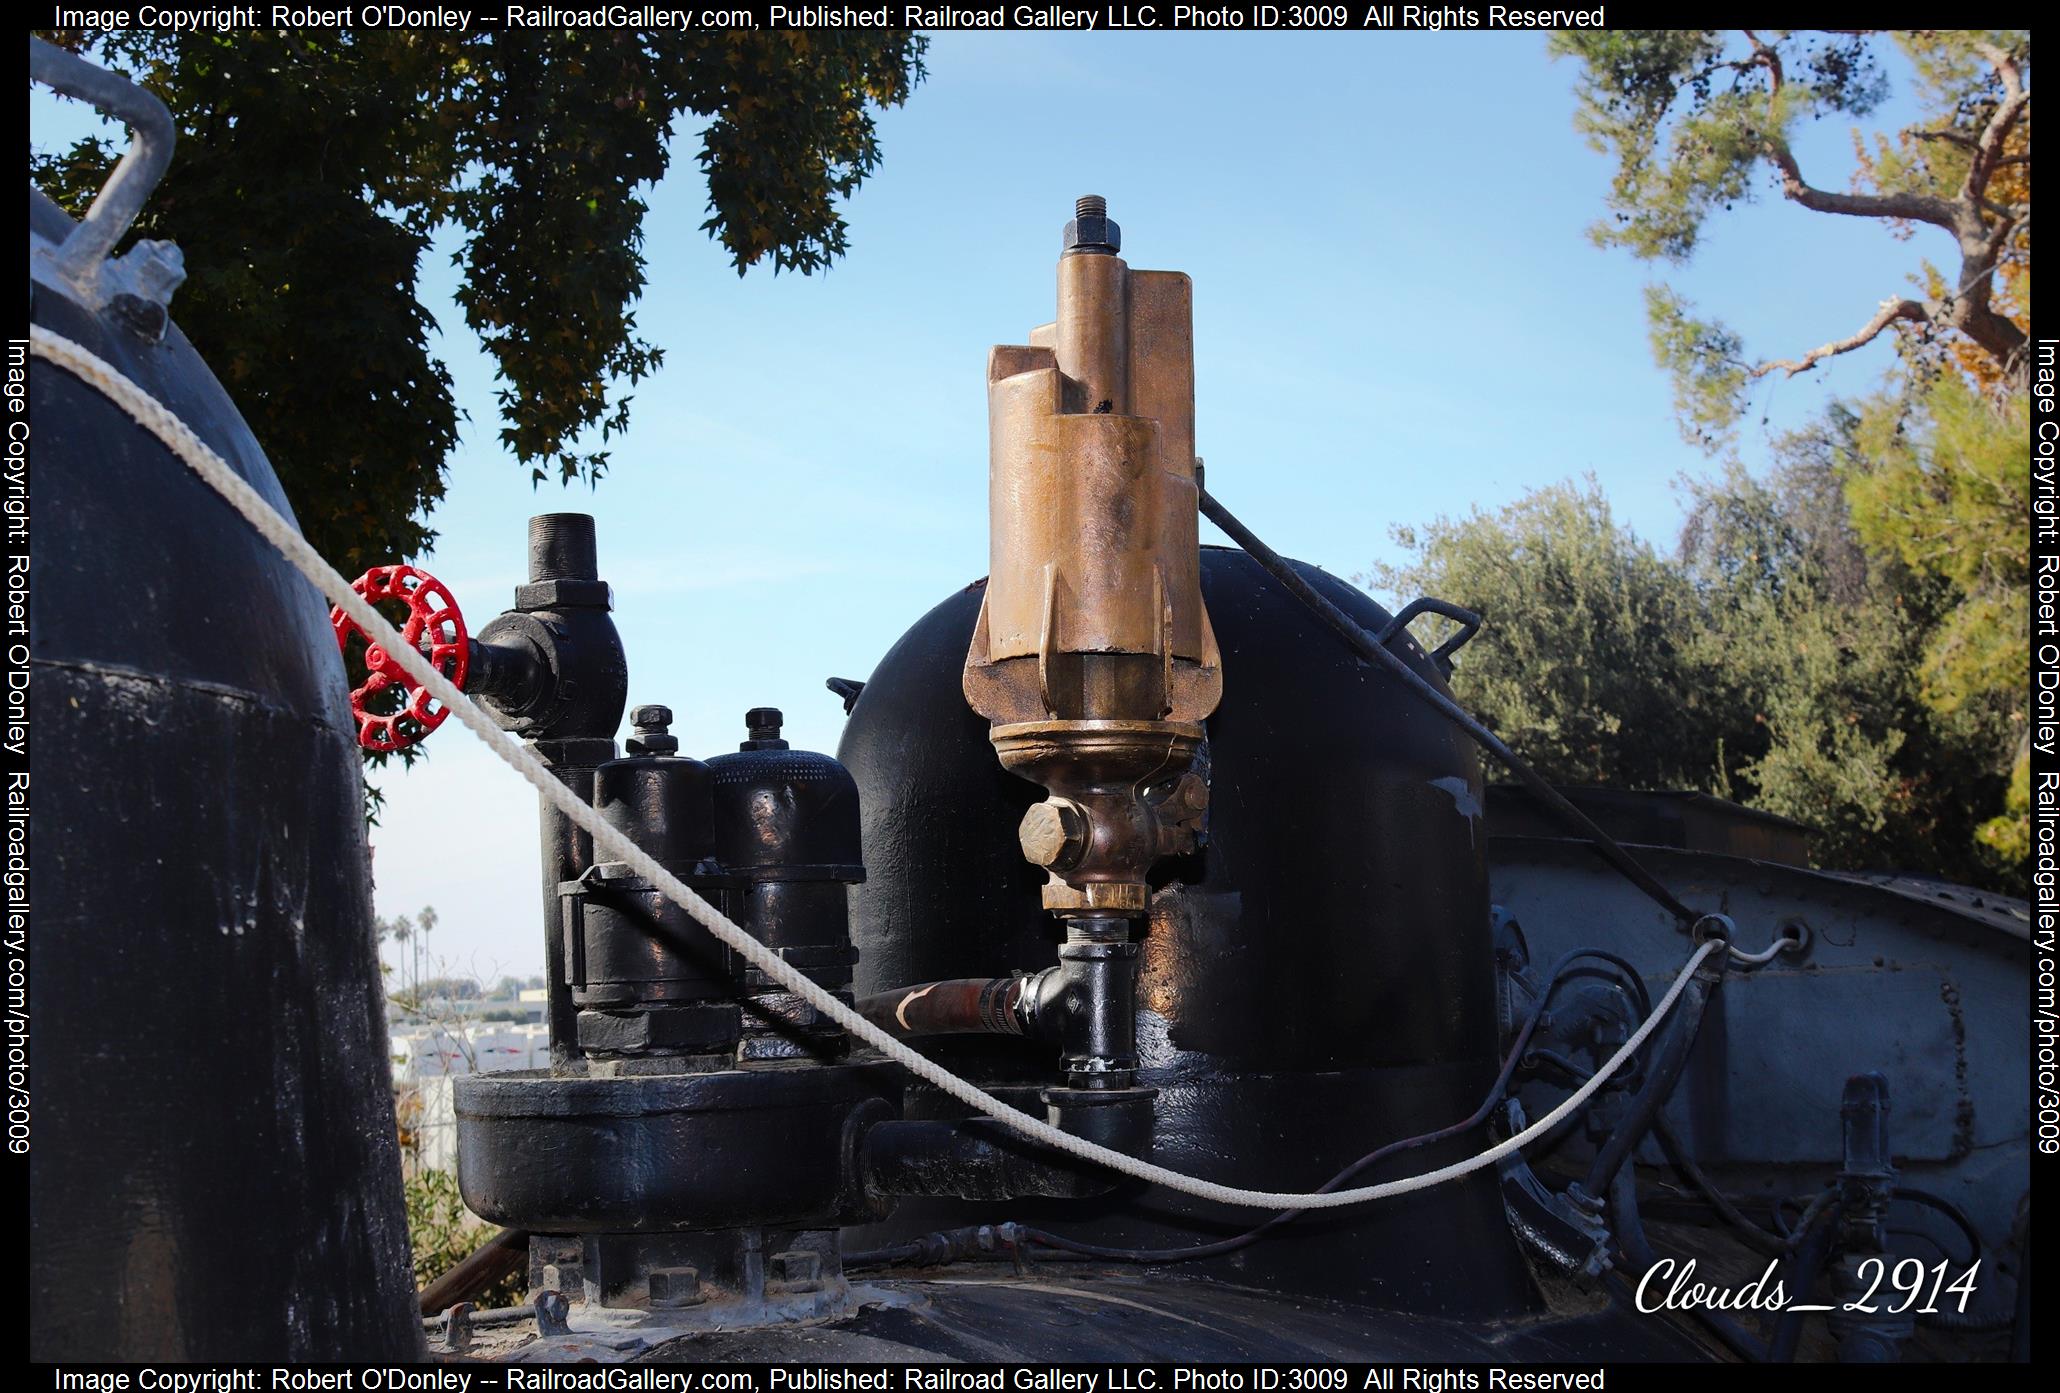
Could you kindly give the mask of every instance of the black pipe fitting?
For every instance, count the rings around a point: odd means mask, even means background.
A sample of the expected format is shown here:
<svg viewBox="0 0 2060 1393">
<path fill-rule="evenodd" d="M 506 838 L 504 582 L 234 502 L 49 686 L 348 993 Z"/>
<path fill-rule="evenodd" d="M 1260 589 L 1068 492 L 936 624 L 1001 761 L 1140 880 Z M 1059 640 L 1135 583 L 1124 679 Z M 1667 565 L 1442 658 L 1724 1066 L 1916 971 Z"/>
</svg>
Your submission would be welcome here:
<svg viewBox="0 0 2060 1393">
<path fill-rule="evenodd" d="M 1106 200 L 1101 195 L 1085 195 L 1076 200 L 1075 215 L 1062 229 L 1062 254 L 1116 255 L 1121 250 L 1121 229 L 1107 214 Z"/>
<path fill-rule="evenodd" d="M 486 624 L 472 641 L 471 659 L 480 669 L 469 683 L 504 729 L 534 741 L 612 737 L 621 720 L 627 696 L 627 663 L 620 637 L 610 616 L 612 601 L 608 585 L 598 577 L 593 521 L 589 515 L 568 513 L 533 516 L 529 526 L 529 582 L 517 588 L 513 607 Z"/>
<path fill-rule="evenodd" d="M 1059 1045 L 1066 1084 L 1075 1089 L 1128 1089 L 1134 1084 L 1138 1063 L 1135 1041 L 1135 1008 L 1139 945 L 1124 939 L 1086 936 L 1082 924 L 1101 926 L 1099 921 L 1070 920 L 1068 941 L 1059 949 L 1059 964 L 1039 974 L 1026 985 L 1019 1006 L 1029 1033 Z"/>
<path fill-rule="evenodd" d="M 467 687 L 503 728 L 531 742 L 533 750 L 582 801 L 593 801 L 595 770 L 616 757 L 614 738 L 627 698 L 627 657 L 612 619 L 609 587 L 598 575 L 594 521 L 588 514 L 561 513 L 532 516 L 528 532 L 528 582 L 516 589 L 514 607 L 491 620 L 471 639 Z M 548 802 L 542 803 L 540 824 L 549 1026 L 554 1061 L 564 1063 L 577 1052 L 577 1011 L 569 985 L 572 969 L 561 924 L 560 885 L 580 879 L 593 865 L 591 838 Z"/>
</svg>

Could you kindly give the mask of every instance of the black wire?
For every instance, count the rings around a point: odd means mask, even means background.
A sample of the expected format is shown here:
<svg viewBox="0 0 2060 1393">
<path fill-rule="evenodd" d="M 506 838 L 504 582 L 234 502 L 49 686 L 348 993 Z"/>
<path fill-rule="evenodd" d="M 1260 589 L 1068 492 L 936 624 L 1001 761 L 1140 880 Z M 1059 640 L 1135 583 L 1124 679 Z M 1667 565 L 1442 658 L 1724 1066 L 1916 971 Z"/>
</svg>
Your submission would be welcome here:
<svg viewBox="0 0 2060 1393">
<path fill-rule="evenodd" d="M 1665 1116 L 1655 1118 L 1654 1131 L 1671 1164 L 1709 1204 L 1726 1223 L 1730 1224 L 1749 1247 L 1767 1256 L 1779 1256 L 1789 1251 L 1790 1244 L 1785 1237 L 1773 1234 L 1746 1216 L 1730 1197 L 1717 1188 L 1696 1162 Z"/>
<path fill-rule="evenodd" d="M 1350 1164 L 1319 1187 L 1316 1194 L 1331 1193 L 1373 1165 L 1392 1156 L 1465 1133 L 1484 1122 L 1504 1096 L 1555 989 L 1569 974 L 1569 969 L 1582 958 L 1595 957 L 1621 962 L 1614 954 L 1579 947 L 1566 953 L 1553 965 L 1486 1098 L 1472 1115 L 1460 1122 L 1432 1132 L 1386 1144 Z M 1097 1245 L 1039 1229 L 1018 1226 L 1017 1233 L 1027 1241 L 1075 1254 L 1112 1261 L 1159 1264 L 1197 1260 L 1235 1252 L 1304 1214 L 1307 1210 L 1284 1210 L 1242 1234 L 1211 1243 L 1171 1249 L 1134 1249 Z"/>
<path fill-rule="evenodd" d="M 1619 969 L 1622 982 L 1638 1007 L 1641 1019 L 1651 1014 L 1652 1004 L 1648 989 L 1642 976 L 1628 959 L 1607 950 L 1591 948 L 1584 950 L 1584 955 L 1614 966 Z M 1588 975 L 1605 976 L 1591 969 L 1581 969 Z M 1619 980 L 1606 976 L 1604 980 Z"/>
<path fill-rule="evenodd" d="M 1200 510 L 1259 563 L 1262 568 L 1337 633 L 1360 657 L 1386 668 L 1507 767 L 1536 799 L 1593 844 L 1598 853 L 1630 882 L 1687 926 L 1703 917 L 1683 903 L 1627 852 L 1624 847 L 1572 804 L 1502 740 L 1317 591 L 1289 563 L 1257 537 L 1205 489 L 1200 492 Z"/>
<path fill-rule="evenodd" d="M 1625 1166 L 1612 1178 L 1606 1208 L 1626 1271 L 1636 1267 L 1649 1272 L 1660 1261 L 1644 1229 L 1637 1202 L 1637 1187 L 1633 1167 Z M 1760 1362 L 1768 1358 L 1768 1345 L 1726 1314 L 1697 1305 L 1690 1306 L 1690 1314 L 1744 1361 Z M 1616 1288 L 1621 1296 L 1628 1283 L 1620 1277 Z M 1635 1294 L 1630 1304 L 1636 1309 Z"/>
<path fill-rule="evenodd" d="M 1719 1217 L 1739 1230 L 1747 1246 L 1768 1256 L 1779 1256 L 1788 1252 L 1791 1246 L 1785 1231 L 1778 1237 L 1744 1214 L 1730 1197 L 1717 1188 L 1688 1152 L 1663 1112 L 1654 1119 L 1653 1130 L 1674 1167 Z M 1593 1075 L 1574 1061 L 1540 1046 L 1529 1051 L 1526 1060 L 1540 1060 L 1562 1071 L 1577 1087 Z"/>
<path fill-rule="evenodd" d="M 1979 1261 L 1984 1249 L 1984 1245 L 1978 1229 L 1962 1208 L 1950 1200 L 1929 1191 L 1898 1185 L 1894 1190 L 1894 1198 L 1934 1210 L 1948 1218 L 1969 1242 L 1971 1251 L 1967 1262 Z"/>
<path fill-rule="evenodd" d="M 1552 1066 L 1567 1076 L 1576 1089 L 1592 1075 L 1592 1071 L 1586 1069 L 1572 1059 L 1544 1047 L 1537 1047 L 1528 1051 L 1523 1062 L 1527 1067 L 1535 1060 Z"/>
</svg>

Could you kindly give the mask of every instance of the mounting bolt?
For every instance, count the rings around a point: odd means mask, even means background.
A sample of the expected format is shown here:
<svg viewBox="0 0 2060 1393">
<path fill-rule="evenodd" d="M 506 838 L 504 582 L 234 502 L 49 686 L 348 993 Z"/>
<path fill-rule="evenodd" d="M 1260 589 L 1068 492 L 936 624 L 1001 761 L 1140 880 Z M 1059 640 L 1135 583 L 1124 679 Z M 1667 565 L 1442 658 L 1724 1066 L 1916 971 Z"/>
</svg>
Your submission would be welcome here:
<svg viewBox="0 0 2060 1393">
<path fill-rule="evenodd" d="M 632 754 L 673 754 L 679 749 L 678 738 L 668 733 L 673 714 L 667 706 L 655 704 L 634 707 L 629 715 L 635 732 L 625 743 L 627 751 Z"/>
<path fill-rule="evenodd" d="M 790 745 L 782 738 L 783 714 L 779 708 L 752 708 L 745 715 L 748 738 L 739 745 L 741 750 L 787 749 Z"/>
<path fill-rule="evenodd" d="M 653 1269 L 648 1276 L 648 1299 L 650 1307 L 657 1309 L 675 1309 L 699 1304 L 706 1299 L 706 1293 L 702 1290 L 697 1267 L 686 1267 Z"/>
<path fill-rule="evenodd" d="M 132 267 L 132 284 L 137 294 L 160 305 L 167 304 L 177 288 L 186 278 L 182 249 L 169 241 L 144 240 L 137 242 L 123 261 L 125 266 Z"/>
<path fill-rule="evenodd" d="M 1063 254 L 1089 254 L 1114 255 L 1121 249 L 1121 231 L 1119 225 L 1108 218 L 1106 201 L 1101 195 L 1087 195 L 1076 199 L 1075 217 L 1065 225 L 1062 235 Z"/>
<path fill-rule="evenodd" d="M 455 1304 L 445 1311 L 446 1324 L 443 1344 L 446 1350 L 455 1353 L 462 1353 L 469 1349 L 473 1341 L 472 1314 L 475 1308 L 474 1303 L 468 1301 Z"/>
<path fill-rule="evenodd" d="M 804 1292 L 818 1290 L 821 1284 L 822 1267 L 821 1254 L 805 1249 L 789 1249 L 770 1255 L 771 1283 L 789 1291 Z"/>
<path fill-rule="evenodd" d="M 1019 841 L 1024 857 L 1032 864 L 1049 869 L 1063 871 L 1077 864 L 1086 848 L 1090 826 L 1084 810 L 1067 798 L 1052 797 L 1027 809 L 1019 828 Z"/>
<path fill-rule="evenodd" d="M 569 1302 L 563 1293 L 556 1291 L 544 1291 L 538 1293 L 534 1301 L 535 1318 L 540 1336 L 547 1337 L 569 1334 Z"/>
</svg>

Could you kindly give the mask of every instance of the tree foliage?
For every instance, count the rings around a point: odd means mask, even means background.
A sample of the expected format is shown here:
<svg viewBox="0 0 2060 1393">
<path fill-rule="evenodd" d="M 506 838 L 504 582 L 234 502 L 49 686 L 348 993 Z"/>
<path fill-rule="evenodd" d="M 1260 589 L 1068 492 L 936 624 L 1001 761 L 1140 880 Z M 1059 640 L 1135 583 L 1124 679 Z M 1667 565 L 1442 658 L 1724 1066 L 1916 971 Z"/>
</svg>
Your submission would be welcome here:
<svg viewBox="0 0 2060 1393">
<path fill-rule="evenodd" d="M 1553 50 L 1581 61 L 1576 126 L 1616 162 L 1606 218 L 1592 230 L 1597 242 L 1648 260 L 1681 263 L 1691 260 L 1708 219 L 1770 190 L 1809 212 L 1876 220 L 1906 238 L 1919 229 L 1951 239 L 1954 256 L 1944 269 L 1920 257 L 1912 269 L 1914 293 L 1890 293 L 1837 337 L 1788 359 L 1749 359 L 1737 334 L 1662 285 L 1648 300 L 1655 355 L 1674 378 L 1684 434 L 1714 451 L 1724 446 L 1750 383 L 1777 370 L 1795 376 L 1895 329 L 1915 348 L 1927 345 L 2003 388 L 2020 391 L 2027 380 L 2030 125 L 2028 32 L 1927 31 L 1893 36 L 1914 71 L 1921 120 L 1868 144 L 1855 132 L 1859 158 L 1852 192 L 1836 192 L 1807 178 L 1794 151 L 1795 132 L 1807 121 L 1872 114 L 1889 91 L 1878 48 L 1890 40 L 1872 33 L 1571 31 L 1554 37 Z"/>
<path fill-rule="evenodd" d="M 1509 507 L 1396 533 L 1412 558 L 1372 577 L 1392 594 L 1434 593 L 1481 610 L 1489 623 L 1454 662 L 1454 692 L 1554 782 L 1709 791 L 1810 824 L 1816 856 L 1827 866 L 1932 872 L 1975 883 L 1996 883 L 1999 866 L 1976 845 L 1975 829 L 2001 793 L 1987 750 L 1996 724 L 1978 712 L 1940 713 L 1923 698 L 1920 659 L 1952 599 L 1951 585 L 1868 548 L 1846 507 L 1843 477 L 1863 423 L 1850 411 L 1834 411 L 1819 426 L 1781 441 L 1778 466 L 1763 480 L 1734 465 L 1715 477 L 1688 483 L 1689 518 L 1675 550 L 1660 553 L 1616 521 L 1593 481 L 1544 487 Z"/>
<path fill-rule="evenodd" d="M 460 308 L 499 373 L 500 439 L 533 479 L 596 480 L 608 463 L 607 442 L 628 426 L 631 388 L 660 365 L 663 351 L 638 335 L 634 307 L 645 285 L 642 191 L 668 172 L 674 127 L 705 117 L 697 160 L 710 188 L 706 230 L 728 250 L 738 273 L 759 262 L 806 274 L 827 267 L 848 245 L 839 205 L 879 163 L 874 112 L 902 101 L 922 76 L 923 39 L 903 31 L 244 31 L 233 35 L 134 29 L 48 33 L 119 68 L 164 99 L 180 127 L 176 158 L 135 231 L 181 244 L 191 271 L 174 311 L 264 443 L 310 540 L 345 573 L 422 552 L 460 424 L 449 375 L 435 350 L 436 321 L 418 298 L 418 264 L 439 227 L 459 230 Z M 117 152 L 91 140 L 32 158 L 32 177 L 76 214 L 91 200 Z"/>
<path fill-rule="evenodd" d="M 1598 486 L 1592 479 L 1544 488 L 1499 511 L 1436 521 L 1418 531 L 1397 528 L 1396 539 L 1414 554 L 1407 566 L 1377 568 L 1371 580 L 1390 594 L 1431 594 L 1453 599 L 1490 617 L 1488 629 L 1463 652 L 1455 680 L 1459 693 L 1503 737 L 1556 781 L 1652 788 L 1702 785 L 1708 778 L 1707 756 L 1697 751 L 1708 693 L 1689 641 L 1696 614 L 1695 599 L 1682 573 L 1615 520 Z"/>
<path fill-rule="evenodd" d="M 1719 479 L 1698 484 L 1679 559 L 1704 606 L 1701 644 L 1721 648 L 1759 729 L 1744 734 L 1715 723 L 1726 752 L 1709 766 L 1710 783 L 1819 825 L 1831 854 L 1973 877 L 2021 867 L 2029 842 L 2025 715 L 2030 269 L 2030 39 L 2027 31 L 1924 31 L 1905 34 L 1591 30 L 1557 36 L 1554 51 L 1580 60 L 1577 125 L 1616 165 L 1596 241 L 1646 260 L 1678 264 L 1691 260 L 1708 220 L 1769 190 L 1810 213 L 1872 220 L 1906 241 L 1950 239 L 1950 258 L 1913 257 L 1909 289 L 1886 296 L 1856 328 L 1786 360 L 1749 355 L 1743 337 L 1660 282 L 1646 292 L 1654 354 L 1672 379 L 1682 434 L 1716 454 L 1736 446 L 1734 428 L 1753 384 L 1775 371 L 1795 376 L 1892 333 L 1898 362 L 1884 389 L 1858 402 L 1832 405 L 1818 427 L 1774 443 L 1775 470 L 1757 482 L 1732 459 Z M 1838 192 L 1804 175 L 1793 141 L 1806 121 L 1870 116 L 1889 92 L 1883 48 L 1892 42 L 1907 62 L 1919 119 L 1893 132 L 1855 130 L 1851 192 Z"/>
</svg>

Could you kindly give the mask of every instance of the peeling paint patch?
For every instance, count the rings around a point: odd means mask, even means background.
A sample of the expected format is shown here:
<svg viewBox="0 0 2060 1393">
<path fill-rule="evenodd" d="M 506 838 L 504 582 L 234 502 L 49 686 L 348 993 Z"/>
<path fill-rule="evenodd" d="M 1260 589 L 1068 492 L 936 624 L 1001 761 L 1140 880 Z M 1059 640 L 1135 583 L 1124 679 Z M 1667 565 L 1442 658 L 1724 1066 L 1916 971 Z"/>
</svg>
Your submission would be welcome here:
<svg viewBox="0 0 2060 1393">
<path fill-rule="evenodd" d="M 1453 799 L 1455 807 L 1461 816 L 1471 819 L 1478 819 L 1482 813 L 1481 803 L 1466 780 L 1457 776 L 1448 776 L 1430 781 L 1430 786 L 1448 793 Z"/>
<path fill-rule="evenodd" d="M 1430 786 L 1451 795 L 1456 812 L 1468 820 L 1470 844 L 1478 844 L 1477 826 L 1482 816 L 1482 804 L 1475 791 L 1464 778 L 1457 776 L 1446 776 L 1430 781 Z"/>
</svg>

